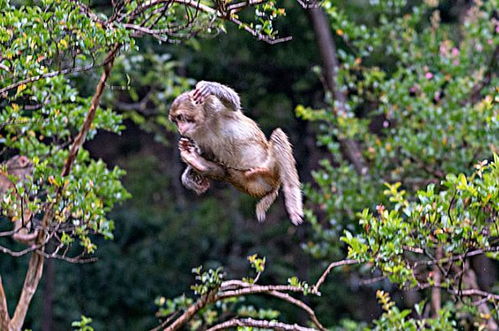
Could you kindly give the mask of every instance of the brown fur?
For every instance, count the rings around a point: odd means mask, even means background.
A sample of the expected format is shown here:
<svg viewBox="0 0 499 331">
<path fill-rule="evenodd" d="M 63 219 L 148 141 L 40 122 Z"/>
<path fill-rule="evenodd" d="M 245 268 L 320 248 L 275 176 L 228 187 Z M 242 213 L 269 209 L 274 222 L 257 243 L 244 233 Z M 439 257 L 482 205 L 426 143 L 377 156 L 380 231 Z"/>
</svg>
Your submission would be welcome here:
<svg viewBox="0 0 499 331">
<path fill-rule="evenodd" d="M 269 141 L 255 122 L 240 111 L 239 98 L 232 89 L 225 90 L 223 85 L 217 83 L 213 86 L 208 86 L 209 82 L 204 82 L 204 89 L 210 89 L 210 94 L 200 103 L 196 103 L 195 91 L 183 93 L 172 104 L 169 117 L 179 128 L 182 134 L 191 140 L 183 140 L 179 145 L 182 159 L 189 165 L 182 177 L 182 182 L 188 187 L 201 194 L 210 186 L 201 186 L 188 176 L 192 169 L 199 175 L 212 179 L 227 181 L 239 190 L 254 197 L 262 198 L 257 207 L 257 216 L 260 221 L 265 220 L 265 213 L 277 196 L 279 188 L 282 184 L 286 203 L 286 207 L 292 221 L 296 225 L 302 222 L 303 215 L 300 186 L 292 151 L 288 139 L 282 130 L 276 128 Z"/>
</svg>

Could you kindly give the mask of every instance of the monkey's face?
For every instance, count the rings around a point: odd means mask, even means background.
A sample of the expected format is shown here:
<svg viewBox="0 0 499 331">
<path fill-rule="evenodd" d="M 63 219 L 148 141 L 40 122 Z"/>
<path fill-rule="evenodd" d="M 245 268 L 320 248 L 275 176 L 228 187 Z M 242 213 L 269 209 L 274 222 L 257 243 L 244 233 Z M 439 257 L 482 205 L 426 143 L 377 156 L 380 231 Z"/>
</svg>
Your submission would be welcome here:
<svg viewBox="0 0 499 331">
<path fill-rule="evenodd" d="M 202 106 L 194 103 L 192 99 L 190 94 L 184 93 L 177 97 L 172 104 L 169 115 L 169 119 L 177 126 L 180 135 L 190 138 L 192 138 L 195 133 L 200 127 L 204 120 L 204 112 Z"/>
<path fill-rule="evenodd" d="M 16 155 L 10 159 L 6 162 L 7 170 L 10 175 L 14 175 L 20 179 L 25 179 L 26 176 L 32 174 L 33 168 L 33 164 L 27 156 Z"/>
</svg>

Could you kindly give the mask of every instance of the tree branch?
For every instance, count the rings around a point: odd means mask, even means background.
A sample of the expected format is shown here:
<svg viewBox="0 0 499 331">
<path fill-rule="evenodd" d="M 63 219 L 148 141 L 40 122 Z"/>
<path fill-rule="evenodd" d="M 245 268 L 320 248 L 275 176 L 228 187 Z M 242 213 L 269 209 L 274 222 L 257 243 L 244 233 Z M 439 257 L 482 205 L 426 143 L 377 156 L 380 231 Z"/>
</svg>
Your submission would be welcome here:
<svg viewBox="0 0 499 331">
<path fill-rule="evenodd" d="M 43 273 L 44 257 L 34 252 L 30 259 L 28 268 L 20 297 L 17 305 L 15 311 L 14 315 L 9 325 L 9 330 L 21 330 L 23 324 L 31 301 L 35 293 Z"/>
<path fill-rule="evenodd" d="M 318 329 L 322 331 L 326 331 L 327 330 L 319 321 L 315 313 L 312 308 L 311 308 L 303 302 L 299 300 L 294 298 L 288 294 L 287 293 L 283 293 L 276 291 L 272 291 L 267 294 L 279 298 L 284 301 L 286 301 L 300 308 L 306 312 L 309 316 L 310 320 L 316 325 Z"/>
<path fill-rule="evenodd" d="M 5 93 L 22 85 L 32 83 L 42 79 L 54 77 L 61 75 L 64 75 L 74 73 L 87 71 L 92 69 L 97 66 L 95 64 L 91 64 L 86 66 L 80 67 L 68 68 L 61 70 L 54 71 L 47 73 L 35 76 L 22 80 L 0 89 L 0 95 Z"/>
<path fill-rule="evenodd" d="M 178 318 L 169 326 L 164 329 L 166 331 L 173 331 L 178 329 L 190 320 L 199 310 L 203 308 L 207 305 L 215 301 L 215 294 L 218 289 L 216 289 L 211 292 L 207 294 L 202 296 L 194 305 L 192 305 Z"/>
<path fill-rule="evenodd" d="M 232 328 L 239 327 L 252 327 L 266 329 L 270 329 L 292 331 L 312 331 L 316 329 L 301 326 L 293 323 L 293 325 L 275 321 L 257 320 L 250 318 L 245 319 L 232 319 L 228 321 L 218 324 L 208 329 L 207 331 L 214 331 Z"/>
<path fill-rule="evenodd" d="M 419 261 L 414 264 L 414 266 L 425 265 L 429 266 L 434 264 L 438 262 L 439 263 L 443 264 L 444 263 L 461 260 L 464 258 L 466 258 L 474 256 L 483 254 L 489 252 L 499 252 L 499 246 L 494 246 L 492 247 L 474 250 L 467 253 L 464 253 L 459 255 L 455 255 L 448 257 L 443 258 L 439 260 L 433 260 Z"/>
<path fill-rule="evenodd" d="M 108 54 L 105 61 L 104 70 L 96 87 L 96 90 L 92 98 L 90 108 L 83 124 L 70 149 L 69 155 L 66 161 L 61 175 L 64 177 L 68 175 L 79 151 L 79 150 L 85 141 L 87 135 L 95 116 L 96 111 L 99 105 L 105 86 L 113 65 L 114 60 L 121 46 L 120 44 L 116 44 L 112 50 Z"/>
<path fill-rule="evenodd" d="M 273 291 L 287 291 L 292 292 L 303 293 L 303 289 L 299 287 L 288 285 L 258 285 L 248 284 L 248 286 L 241 288 L 232 290 L 222 291 L 217 295 L 217 298 L 222 299 L 253 294 L 266 293 Z"/>
<path fill-rule="evenodd" d="M 68 157 L 62 171 L 61 176 L 66 177 L 70 172 L 79 150 L 83 144 L 93 121 L 97 109 L 107 80 L 113 65 L 114 60 L 121 46 L 117 43 L 109 53 L 105 61 L 104 69 L 91 102 L 90 108 L 83 124 L 70 149 Z M 21 293 L 14 315 L 9 325 L 9 330 L 20 330 L 24 322 L 29 306 L 43 274 L 44 254 L 39 252 L 35 252 L 31 256 L 23 287 Z M 60 186 L 56 193 L 56 198 L 44 208 L 44 216 L 41 223 L 43 229 L 47 229 L 54 215 L 54 208 L 64 189 L 64 186 Z M 37 245 L 42 245 L 46 242 L 47 234 L 45 231 L 40 231 L 36 240 Z"/>
<path fill-rule="evenodd" d="M 337 262 L 332 262 L 324 272 L 316 283 L 312 288 L 314 293 L 320 293 L 319 290 L 320 287 L 324 282 L 329 273 L 335 268 L 340 266 L 356 264 L 360 263 L 359 261 L 351 259 L 345 259 L 347 260 L 335 261 Z"/>
<path fill-rule="evenodd" d="M 0 329 L 3 330 L 7 330 L 10 320 L 8 309 L 7 301 L 3 285 L 3 283 L 1 275 L 0 276 Z"/>
</svg>

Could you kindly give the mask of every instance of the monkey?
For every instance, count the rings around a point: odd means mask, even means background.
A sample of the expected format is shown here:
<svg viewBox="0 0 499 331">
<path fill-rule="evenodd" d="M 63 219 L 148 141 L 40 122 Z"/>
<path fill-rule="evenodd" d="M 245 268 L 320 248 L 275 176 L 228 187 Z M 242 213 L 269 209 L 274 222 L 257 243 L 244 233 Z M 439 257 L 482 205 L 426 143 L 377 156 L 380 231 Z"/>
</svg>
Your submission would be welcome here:
<svg viewBox="0 0 499 331">
<path fill-rule="evenodd" d="M 33 163 L 25 156 L 18 155 L 13 157 L 5 162 L 5 171 L 0 168 L 0 199 L 11 190 L 15 190 L 15 182 L 11 180 L 14 176 L 14 180 L 23 181 L 27 180 L 27 177 L 32 175 L 33 171 Z M 25 206 L 19 216 L 8 212 L 5 216 L 12 218 L 14 224 L 13 239 L 24 244 L 32 244 L 39 233 L 36 231 L 30 233 L 32 212 Z M 16 192 L 15 196 L 19 205 L 27 205 L 26 204 L 26 199 L 22 197 Z"/>
<path fill-rule="evenodd" d="M 196 85 L 196 89 L 191 92 L 195 104 L 199 103 L 210 95 L 214 95 L 219 98 L 220 102 L 224 103 L 228 110 L 235 111 L 241 111 L 240 99 L 237 93 L 231 88 L 215 82 L 211 82 L 201 81 Z M 184 186 L 189 189 L 194 190 L 198 195 L 206 192 L 210 186 L 208 179 L 203 176 L 194 170 L 191 166 L 187 165 L 187 166 L 181 177 L 181 180 Z M 193 143 L 191 147 L 196 149 L 197 153 L 201 154 L 200 148 Z M 210 104 L 205 104 L 209 113 L 214 113 L 216 109 L 210 110 L 209 108 Z M 185 140 L 182 145 L 187 147 Z M 178 100 L 183 99 L 179 97 Z"/>
<path fill-rule="evenodd" d="M 249 195 L 260 199 L 256 206 L 257 219 L 261 222 L 265 220 L 266 212 L 278 195 L 279 189 L 283 188 L 286 209 L 293 224 L 297 225 L 303 222 L 303 205 L 299 179 L 291 145 L 286 134 L 279 128 L 275 129 L 268 140 L 256 123 L 242 112 L 239 96 L 233 89 L 219 83 L 202 81 L 196 85 L 195 90 L 183 93 L 176 98 L 170 108 L 169 119 L 176 125 L 181 136 L 178 147 L 182 161 L 186 163 L 187 167 L 181 178 L 183 185 L 199 194 L 206 192 L 210 185 L 208 179 L 228 182 L 237 189 Z"/>
</svg>

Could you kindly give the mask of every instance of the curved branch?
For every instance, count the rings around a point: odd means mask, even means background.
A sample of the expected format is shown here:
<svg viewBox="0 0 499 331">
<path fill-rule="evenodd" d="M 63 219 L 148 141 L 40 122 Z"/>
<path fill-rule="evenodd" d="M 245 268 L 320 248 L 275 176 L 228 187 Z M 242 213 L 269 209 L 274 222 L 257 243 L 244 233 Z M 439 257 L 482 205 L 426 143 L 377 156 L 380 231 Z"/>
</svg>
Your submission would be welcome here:
<svg viewBox="0 0 499 331">
<path fill-rule="evenodd" d="M 279 292 L 277 291 L 272 291 L 267 294 L 279 298 L 284 301 L 286 301 L 300 308 L 306 312 L 309 316 L 310 320 L 316 325 L 318 329 L 322 331 L 326 331 L 327 330 L 319 321 L 312 308 L 311 308 L 303 302 L 295 298 L 294 298 L 288 294 Z"/>
<path fill-rule="evenodd" d="M 215 290 L 207 294 L 202 296 L 194 305 L 192 305 L 178 318 L 169 326 L 164 329 L 166 331 L 173 331 L 178 329 L 190 320 L 196 313 L 207 305 L 217 300 L 215 294 L 217 290 L 216 288 Z"/>
<path fill-rule="evenodd" d="M 329 273 L 335 268 L 340 266 L 356 264 L 360 263 L 361 262 L 356 260 L 350 259 L 346 259 L 348 260 L 344 260 L 333 262 L 331 263 L 323 273 L 319 279 L 313 287 L 313 293 L 319 293 L 319 289 L 320 287 L 324 282 Z"/>
<path fill-rule="evenodd" d="M 296 292 L 303 293 L 303 289 L 299 287 L 288 285 L 250 285 L 250 286 L 238 289 L 220 292 L 217 296 L 218 299 L 224 299 L 232 297 L 242 296 L 246 295 L 264 293 L 268 293 L 272 291 L 283 291 Z"/>
<path fill-rule="evenodd" d="M 261 320 L 257 320 L 250 318 L 246 318 L 244 319 L 232 319 L 228 321 L 218 324 L 208 329 L 207 331 L 214 331 L 232 328 L 239 327 L 252 327 L 266 329 L 270 329 L 292 331 L 312 331 L 316 329 L 301 326 L 297 324 L 288 324 L 280 322 L 275 321 Z"/>
</svg>

